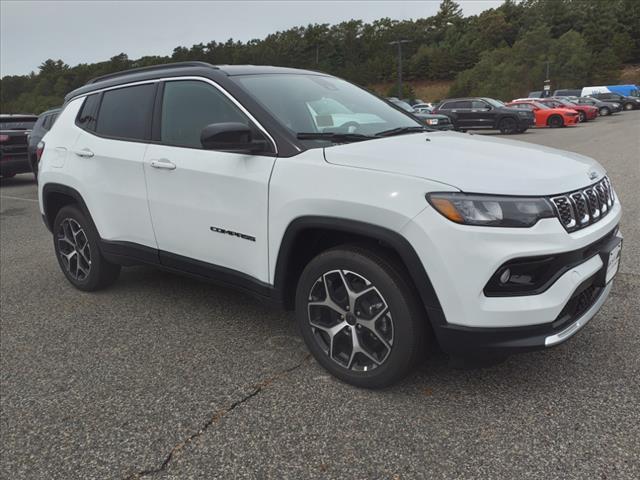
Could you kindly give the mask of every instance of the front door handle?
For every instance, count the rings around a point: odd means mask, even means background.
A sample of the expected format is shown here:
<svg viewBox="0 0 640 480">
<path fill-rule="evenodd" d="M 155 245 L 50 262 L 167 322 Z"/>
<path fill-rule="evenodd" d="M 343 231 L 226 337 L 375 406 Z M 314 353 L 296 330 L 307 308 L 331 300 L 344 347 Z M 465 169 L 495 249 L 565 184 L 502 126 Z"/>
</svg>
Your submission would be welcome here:
<svg viewBox="0 0 640 480">
<path fill-rule="evenodd" d="M 159 169 L 163 169 L 172 170 L 176 169 L 176 165 L 172 162 L 169 160 L 165 158 L 160 158 L 162 159 L 152 160 L 150 163 L 151 167 Z"/>
<path fill-rule="evenodd" d="M 90 158 L 94 156 L 94 154 L 90 149 L 86 148 L 83 148 L 85 149 L 74 151 L 74 152 L 76 155 L 82 158 Z"/>
</svg>

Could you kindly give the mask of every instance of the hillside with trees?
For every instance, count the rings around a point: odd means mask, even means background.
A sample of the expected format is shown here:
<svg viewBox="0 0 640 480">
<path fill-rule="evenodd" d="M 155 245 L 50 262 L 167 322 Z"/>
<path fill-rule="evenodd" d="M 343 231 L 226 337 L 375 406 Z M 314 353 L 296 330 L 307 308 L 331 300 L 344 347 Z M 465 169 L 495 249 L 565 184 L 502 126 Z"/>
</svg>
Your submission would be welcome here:
<svg viewBox="0 0 640 480">
<path fill-rule="evenodd" d="M 507 0 L 498 8 L 487 10 L 478 15 L 463 17 L 460 6 L 454 0 L 443 0 L 436 15 L 414 20 L 398 21 L 385 18 L 369 23 L 353 20 L 334 25 L 314 24 L 274 33 L 263 39 L 202 43 L 188 47 L 178 45 L 170 56 L 148 56 L 131 60 L 124 52 L 104 62 L 69 66 L 62 60 L 47 59 L 31 75 L 5 76 L 0 81 L 0 112 L 38 112 L 62 103 L 65 94 L 97 76 L 130 68 L 177 61 L 199 60 L 217 64 L 266 64 L 318 70 L 339 76 L 365 86 L 395 82 L 397 72 L 397 49 L 389 43 L 399 39 L 410 41 L 403 45 L 404 78 L 408 84 L 406 94 L 411 95 L 411 81 L 452 81 L 450 95 L 484 95 L 507 100 L 540 88 L 546 75 L 547 61 L 554 89 L 618 82 L 623 64 L 640 62 L 640 0 Z M 416 3 L 416 17 L 421 14 Z"/>
</svg>

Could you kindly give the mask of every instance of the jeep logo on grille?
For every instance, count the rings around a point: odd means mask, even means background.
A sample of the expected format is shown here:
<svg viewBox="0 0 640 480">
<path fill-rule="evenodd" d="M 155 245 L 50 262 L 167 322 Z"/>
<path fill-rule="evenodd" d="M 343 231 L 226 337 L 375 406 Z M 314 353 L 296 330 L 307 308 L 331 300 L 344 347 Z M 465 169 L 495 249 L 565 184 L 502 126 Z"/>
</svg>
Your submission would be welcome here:
<svg viewBox="0 0 640 480">
<path fill-rule="evenodd" d="M 588 173 L 588 175 L 590 180 L 595 180 L 598 176 L 598 175 L 597 171 L 593 171 L 593 170 Z"/>
</svg>

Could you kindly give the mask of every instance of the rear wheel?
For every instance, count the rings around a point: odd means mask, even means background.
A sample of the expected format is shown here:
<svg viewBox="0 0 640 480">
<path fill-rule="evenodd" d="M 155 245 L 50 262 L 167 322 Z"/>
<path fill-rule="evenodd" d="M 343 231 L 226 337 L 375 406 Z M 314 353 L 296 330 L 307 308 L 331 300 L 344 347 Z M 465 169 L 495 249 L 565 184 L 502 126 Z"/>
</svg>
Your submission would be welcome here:
<svg viewBox="0 0 640 480">
<path fill-rule="evenodd" d="M 548 126 L 552 128 L 556 128 L 564 126 L 564 122 L 561 116 L 558 115 L 554 115 L 549 118 L 547 122 Z"/>
<path fill-rule="evenodd" d="M 424 352 L 426 330 L 425 317 L 414 289 L 394 261 L 375 251 L 358 247 L 339 247 L 319 254 L 307 265 L 300 278 L 296 294 L 296 316 L 304 340 L 317 361 L 333 375 L 346 382 L 359 387 L 370 388 L 381 388 L 396 382 L 408 373 Z"/>
<path fill-rule="evenodd" d="M 86 291 L 94 291 L 105 287 L 116 281 L 120 271 L 120 266 L 109 262 L 102 256 L 98 245 L 99 237 L 93 225 L 80 210 L 76 205 L 69 205 L 62 208 L 58 213 L 54 221 L 53 230 L 54 247 L 59 264 L 65 276 L 76 288 Z"/>
<path fill-rule="evenodd" d="M 631 103 L 625 103 L 623 107 L 624 109 L 624 110 L 628 111 L 633 109 L 633 104 Z"/>
<path fill-rule="evenodd" d="M 517 125 L 516 120 L 510 117 L 506 117 L 501 120 L 498 127 L 501 133 L 506 134 L 511 134 L 517 132 Z"/>
<path fill-rule="evenodd" d="M 611 114 L 610 109 L 607 107 L 601 107 L 599 111 L 599 114 L 602 116 L 607 116 Z"/>
</svg>

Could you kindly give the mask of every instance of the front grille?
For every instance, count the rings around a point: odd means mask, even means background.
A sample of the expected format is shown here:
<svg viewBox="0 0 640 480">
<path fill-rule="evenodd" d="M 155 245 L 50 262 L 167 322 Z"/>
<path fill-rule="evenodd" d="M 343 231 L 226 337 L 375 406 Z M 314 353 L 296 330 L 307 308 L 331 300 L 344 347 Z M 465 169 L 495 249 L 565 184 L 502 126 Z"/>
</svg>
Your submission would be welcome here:
<svg viewBox="0 0 640 480">
<path fill-rule="evenodd" d="M 615 196 L 608 177 L 604 177 L 602 180 L 589 187 L 562 195 L 556 196 L 551 199 L 555 207 L 558 218 L 567 231 L 574 231 L 585 227 L 598 221 L 610 211 L 615 201 Z"/>
</svg>

